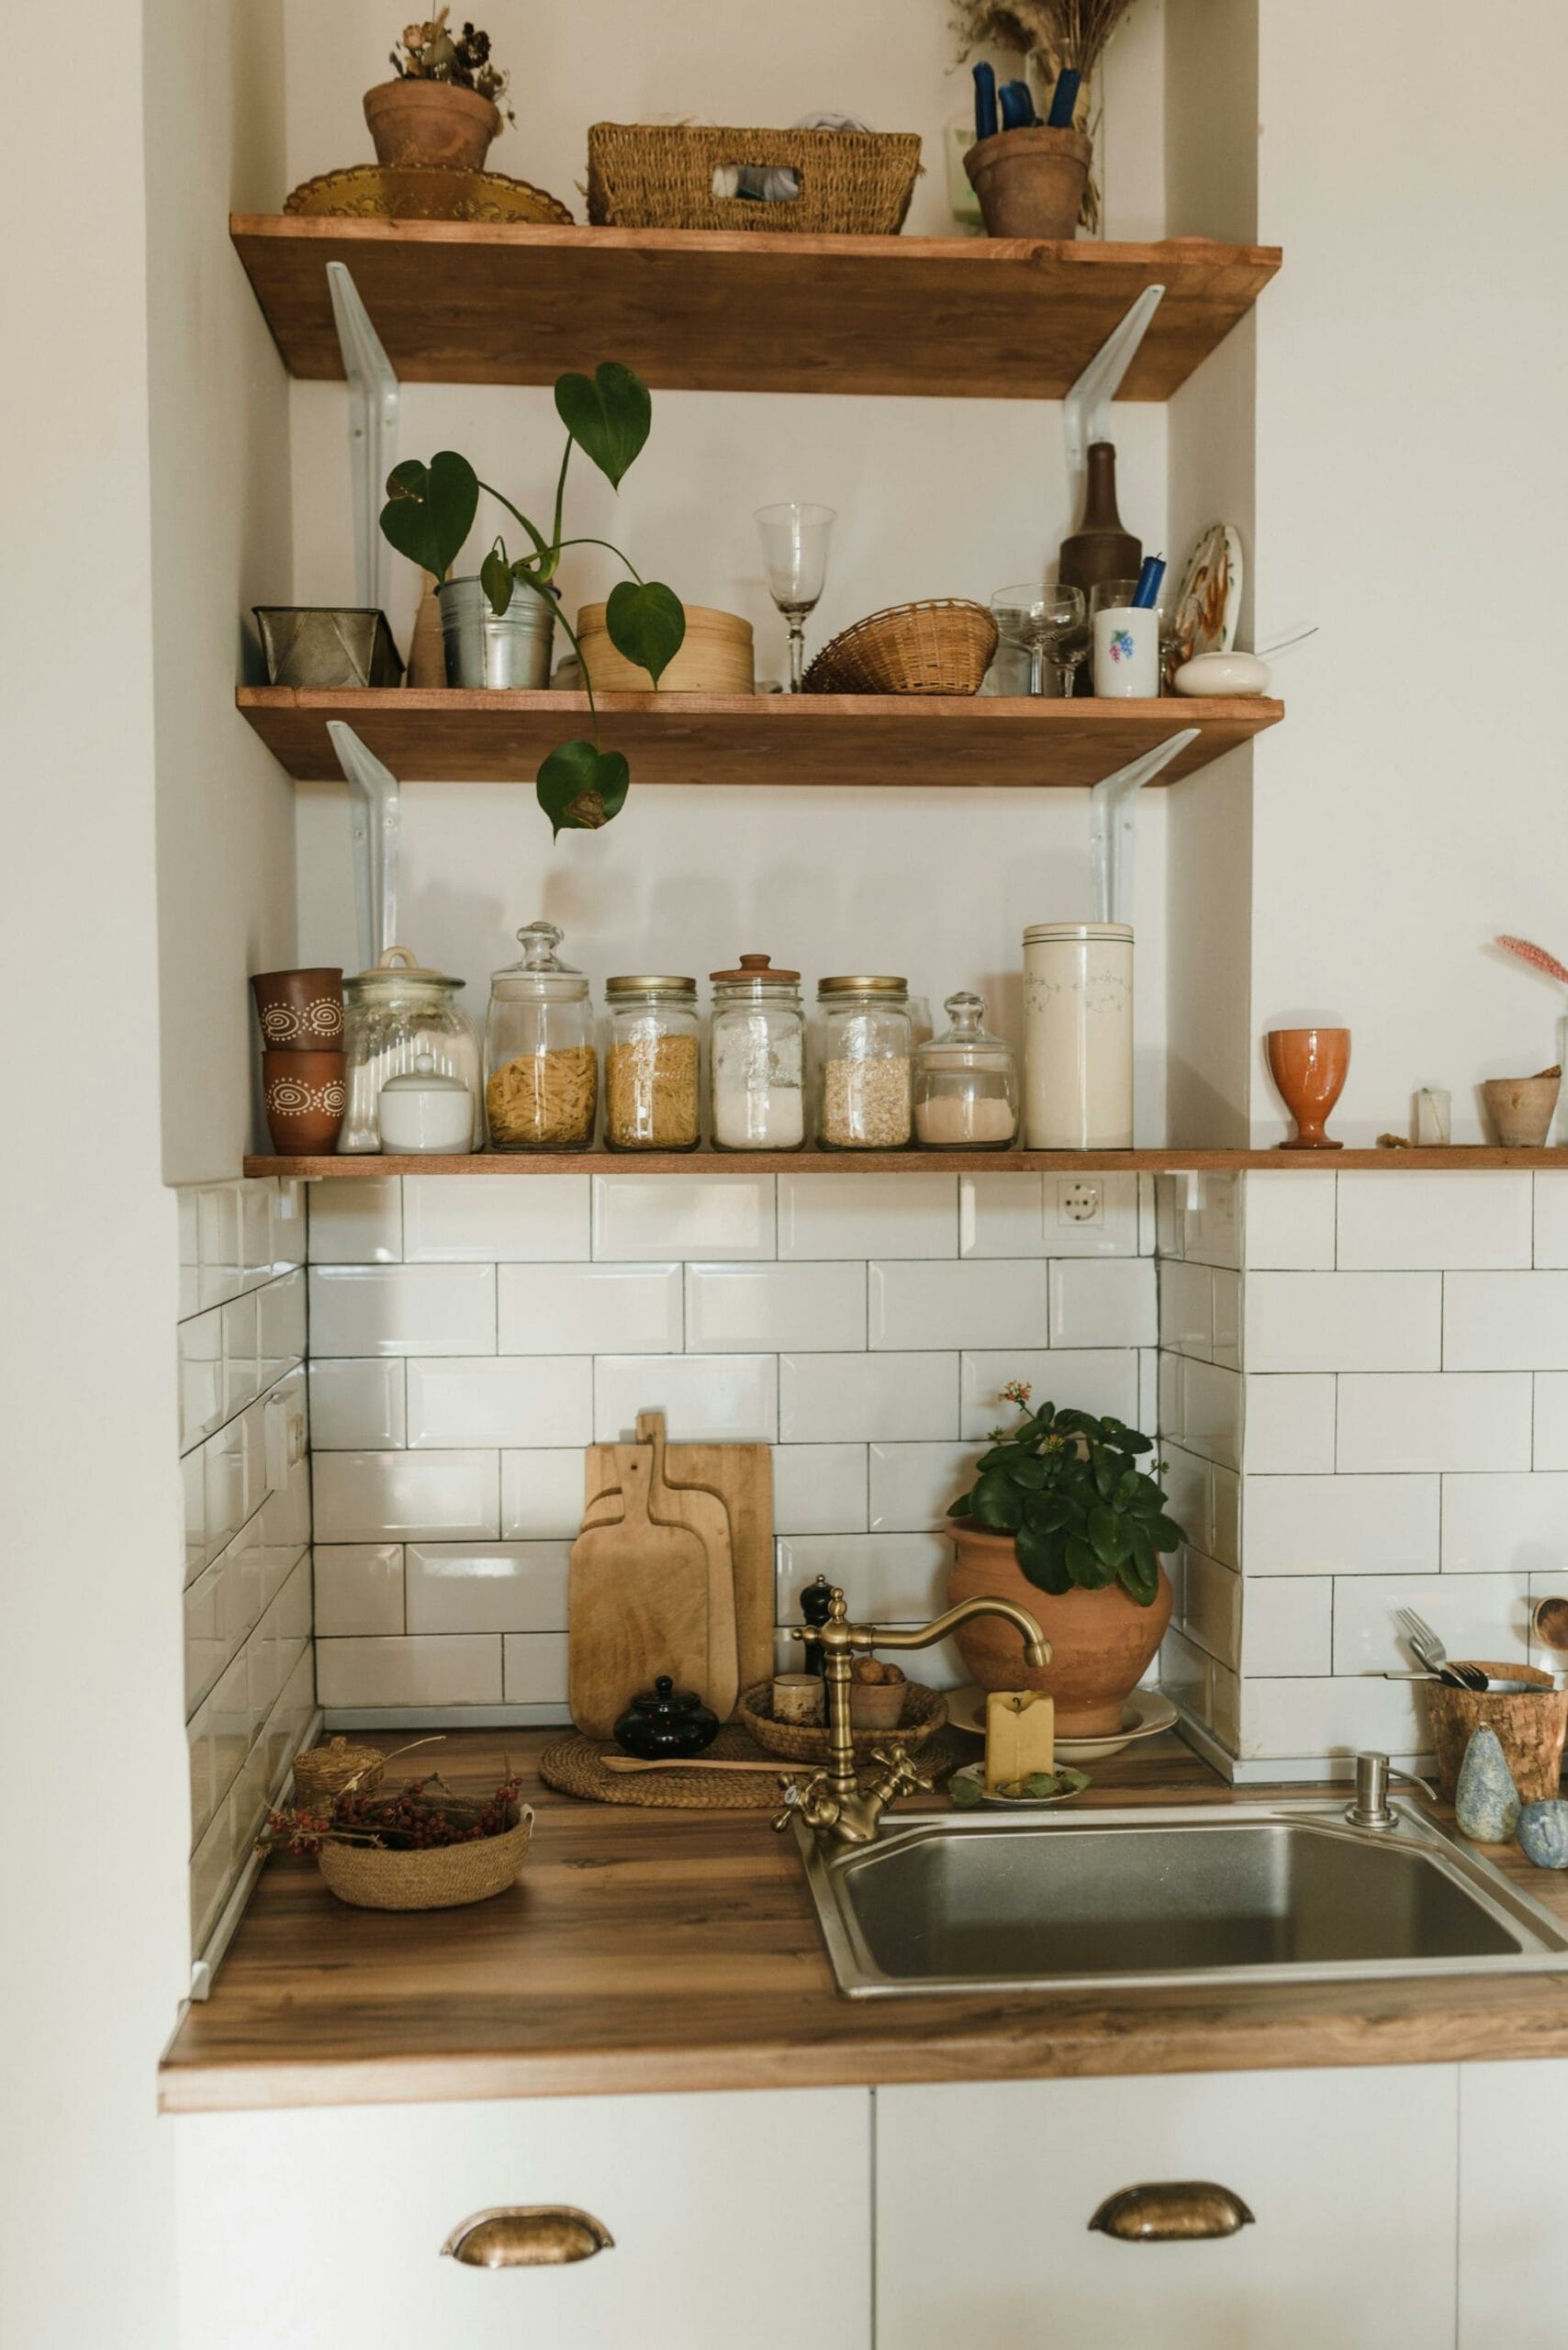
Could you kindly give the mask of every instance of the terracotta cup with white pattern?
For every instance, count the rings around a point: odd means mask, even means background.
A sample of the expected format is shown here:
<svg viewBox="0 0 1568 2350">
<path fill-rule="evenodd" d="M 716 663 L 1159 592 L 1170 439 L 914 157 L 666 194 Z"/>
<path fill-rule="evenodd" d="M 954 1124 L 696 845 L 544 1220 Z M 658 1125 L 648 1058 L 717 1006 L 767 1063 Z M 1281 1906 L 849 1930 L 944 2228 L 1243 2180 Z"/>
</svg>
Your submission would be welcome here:
<svg viewBox="0 0 1568 2350">
<path fill-rule="evenodd" d="M 263 1103 L 275 1153 L 281 1156 L 318 1156 L 334 1153 L 346 1106 L 343 1052 L 278 1050 L 263 1053 Z"/>
<path fill-rule="evenodd" d="M 342 970 L 338 967 L 316 967 L 253 975 L 251 981 L 264 1051 L 337 1052 L 343 1048 L 344 1028 Z"/>
</svg>

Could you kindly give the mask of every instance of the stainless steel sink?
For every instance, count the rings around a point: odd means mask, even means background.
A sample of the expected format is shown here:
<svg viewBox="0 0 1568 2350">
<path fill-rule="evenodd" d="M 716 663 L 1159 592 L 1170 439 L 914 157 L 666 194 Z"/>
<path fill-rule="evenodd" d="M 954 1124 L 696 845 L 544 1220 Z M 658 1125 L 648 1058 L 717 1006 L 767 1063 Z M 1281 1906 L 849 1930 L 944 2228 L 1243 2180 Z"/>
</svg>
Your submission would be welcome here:
<svg viewBox="0 0 1568 2350">
<path fill-rule="evenodd" d="M 1568 1932 L 1486 1862 L 1401 1804 L 1395 1827 L 1365 1830 L 1346 1823 L 1344 1795 L 1273 1802 L 1088 1811 L 1025 1821 L 995 1813 L 913 1818 L 886 1826 L 874 1844 L 824 1847 L 798 1821 L 795 1830 L 839 1988 L 848 1996 L 1372 1978 L 1568 1969 Z"/>
</svg>

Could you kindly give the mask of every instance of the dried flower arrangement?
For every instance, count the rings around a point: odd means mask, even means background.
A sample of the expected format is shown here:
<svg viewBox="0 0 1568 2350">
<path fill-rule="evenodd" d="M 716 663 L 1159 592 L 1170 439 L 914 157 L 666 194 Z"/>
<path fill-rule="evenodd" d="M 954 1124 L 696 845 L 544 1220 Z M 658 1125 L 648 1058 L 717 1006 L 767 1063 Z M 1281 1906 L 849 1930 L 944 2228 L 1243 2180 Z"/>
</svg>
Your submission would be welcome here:
<svg viewBox="0 0 1568 2350">
<path fill-rule="evenodd" d="M 966 54 L 976 46 L 991 42 L 1036 57 L 1047 78 L 1052 82 L 1062 70 L 1075 70 L 1088 79 L 1131 4 L 1131 0 L 958 0 L 954 26 L 962 39 Z"/>
<path fill-rule="evenodd" d="M 296 1806 L 271 1808 L 255 1848 L 263 1852 L 280 1848 L 295 1855 L 318 1856 L 328 1842 L 397 1852 L 424 1852 L 479 1841 L 503 1834 L 514 1825 L 521 1776 L 511 1772 L 489 1795 L 477 1798 L 456 1796 L 437 1773 L 409 1780 L 395 1793 L 359 1787 L 359 1774 L 343 1786 L 328 1807 Z M 432 1740 L 423 1739 L 377 1760 L 383 1762 Z"/>
<path fill-rule="evenodd" d="M 1552 979 L 1568 986 L 1568 967 L 1545 949 L 1525 939 L 1510 934 L 1502 934 L 1495 937 L 1495 944 Z"/>
<path fill-rule="evenodd" d="M 398 78 L 444 82 L 474 91 L 495 105 L 507 122 L 515 123 L 515 117 L 504 102 L 510 75 L 492 64 L 490 35 L 466 20 L 457 33 L 449 28 L 450 7 L 443 5 L 431 19 L 405 26 L 400 42 L 390 51 L 390 62 Z"/>
</svg>

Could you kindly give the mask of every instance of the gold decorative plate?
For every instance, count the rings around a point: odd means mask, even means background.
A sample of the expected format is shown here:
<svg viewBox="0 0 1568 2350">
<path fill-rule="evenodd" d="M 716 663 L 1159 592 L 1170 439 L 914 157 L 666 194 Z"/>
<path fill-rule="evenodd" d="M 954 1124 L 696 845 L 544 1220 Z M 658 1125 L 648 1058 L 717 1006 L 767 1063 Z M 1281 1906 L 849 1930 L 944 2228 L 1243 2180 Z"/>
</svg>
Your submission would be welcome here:
<svg viewBox="0 0 1568 2350">
<path fill-rule="evenodd" d="M 320 174 L 293 190 L 285 202 L 285 214 L 311 217 L 421 219 L 464 222 L 574 225 L 573 214 L 553 196 L 523 181 L 493 173 L 385 166 L 365 162 Z"/>
</svg>

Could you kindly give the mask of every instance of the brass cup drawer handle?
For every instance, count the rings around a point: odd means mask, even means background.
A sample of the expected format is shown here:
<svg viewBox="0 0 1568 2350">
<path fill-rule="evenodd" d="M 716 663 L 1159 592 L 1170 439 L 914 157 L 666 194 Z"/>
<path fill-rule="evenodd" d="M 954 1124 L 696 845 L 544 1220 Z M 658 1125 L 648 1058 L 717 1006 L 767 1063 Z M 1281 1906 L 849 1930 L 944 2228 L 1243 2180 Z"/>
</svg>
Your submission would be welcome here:
<svg viewBox="0 0 1568 2350">
<path fill-rule="evenodd" d="M 1126 2243 L 1162 2243 L 1215 2240 L 1236 2235 L 1243 2226 L 1254 2223 L 1254 2214 L 1239 2196 L 1220 2185 L 1204 2181 L 1143 2183 L 1118 2191 L 1102 2202 L 1088 2223 L 1090 2230 Z"/>
<path fill-rule="evenodd" d="M 489 2268 L 550 2266 L 580 2262 L 613 2246 L 613 2238 L 599 2220 L 574 2206 L 536 2206 L 529 2207 L 497 2207 L 471 2215 L 454 2230 L 441 2249 L 442 2254 L 468 2266 Z"/>
</svg>

